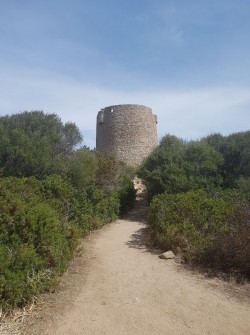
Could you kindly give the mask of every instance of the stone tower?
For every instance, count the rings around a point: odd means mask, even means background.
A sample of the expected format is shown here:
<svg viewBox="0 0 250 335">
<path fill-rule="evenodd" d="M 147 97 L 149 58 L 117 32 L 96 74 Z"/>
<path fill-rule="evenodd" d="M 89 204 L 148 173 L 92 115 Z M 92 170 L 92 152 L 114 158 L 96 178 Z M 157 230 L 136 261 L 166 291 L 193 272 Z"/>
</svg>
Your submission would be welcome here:
<svg viewBox="0 0 250 335">
<path fill-rule="evenodd" d="M 114 155 L 118 159 L 125 162 L 130 165 L 134 166 L 138 166 L 150 153 L 157 145 L 157 116 L 152 114 L 152 110 L 146 106 L 130 104 L 118 105 L 110 106 L 100 110 L 97 116 L 96 135 L 96 147 L 97 151 Z"/>
</svg>

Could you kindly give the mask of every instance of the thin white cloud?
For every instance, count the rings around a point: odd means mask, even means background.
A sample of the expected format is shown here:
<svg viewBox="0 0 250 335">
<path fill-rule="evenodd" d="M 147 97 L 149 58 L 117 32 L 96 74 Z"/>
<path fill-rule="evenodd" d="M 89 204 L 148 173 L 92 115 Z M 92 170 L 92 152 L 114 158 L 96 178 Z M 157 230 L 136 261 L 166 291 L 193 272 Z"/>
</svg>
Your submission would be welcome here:
<svg viewBox="0 0 250 335">
<path fill-rule="evenodd" d="M 148 23 L 150 19 L 150 18 L 149 14 L 145 13 L 141 12 L 143 13 L 140 13 L 136 15 L 135 16 L 135 20 L 139 22 L 145 24 L 143 23 Z"/>
<path fill-rule="evenodd" d="M 184 30 L 178 27 L 173 26 L 170 30 L 170 35 L 172 39 L 173 40 L 177 42 L 182 42 L 184 35 Z"/>
<path fill-rule="evenodd" d="M 94 146 L 94 139 L 96 116 L 100 108 L 111 105 L 129 103 L 148 105 L 158 117 L 158 130 L 160 138 L 167 133 L 175 134 L 180 137 L 188 139 L 195 139 L 213 132 L 219 132 L 226 134 L 249 129 L 250 121 L 250 91 L 248 87 L 225 87 L 197 89 L 182 91 L 174 90 L 153 91 L 149 92 L 145 90 L 126 92 L 119 90 L 101 88 L 97 86 L 91 86 L 83 82 L 78 82 L 65 77 L 52 77 L 48 75 L 38 75 L 32 72 L 14 73 L 2 76 L 0 80 L 0 115 L 15 113 L 26 110 L 42 110 L 48 113 L 57 113 L 64 122 L 73 120 L 82 131 L 85 136 L 85 144 Z"/>
<path fill-rule="evenodd" d="M 159 131 L 160 137 L 167 132 L 174 134 L 183 138 L 194 139 L 216 132 L 220 132 L 226 134 L 249 129 L 250 119 L 250 115 L 247 111 L 250 107 L 250 93 L 249 89 L 235 88 L 207 88 L 203 89 L 198 89 L 185 92 L 168 92 L 157 94 L 153 97 L 154 110 L 160 110 L 159 117 Z"/>
</svg>

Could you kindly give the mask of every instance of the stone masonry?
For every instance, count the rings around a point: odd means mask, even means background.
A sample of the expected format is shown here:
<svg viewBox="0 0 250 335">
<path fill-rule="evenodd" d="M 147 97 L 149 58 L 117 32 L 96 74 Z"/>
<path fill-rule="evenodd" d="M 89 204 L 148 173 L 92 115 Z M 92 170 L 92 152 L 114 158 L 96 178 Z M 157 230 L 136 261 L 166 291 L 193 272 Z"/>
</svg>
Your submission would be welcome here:
<svg viewBox="0 0 250 335">
<path fill-rule="evenodd" d="M 144 158 L 146 158 L 157 145 L 157 116 L 152 114 L 152 110 L 146 106 L 130 104 L 118 105 L 110 106 L 100 110 L 97 116 L 96 135 L 96 147 L 97 151 L 114 155 L 118 159 L 125 162 L 130 165 L 137 166 L 141 163 Z"/>
</svg>

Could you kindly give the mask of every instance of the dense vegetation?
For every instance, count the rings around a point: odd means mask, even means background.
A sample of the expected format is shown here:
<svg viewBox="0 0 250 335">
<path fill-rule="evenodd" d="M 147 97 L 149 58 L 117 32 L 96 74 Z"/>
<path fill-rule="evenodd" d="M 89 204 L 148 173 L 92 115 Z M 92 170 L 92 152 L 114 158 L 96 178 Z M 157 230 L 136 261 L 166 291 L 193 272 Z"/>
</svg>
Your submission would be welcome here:
<svg viewBox="0 0 250 335">
<path fill-rule="evenodd" d="M 250 131 L 224 136 L 217 134 L 211 135 L 198 141 L 184 141 L 174 136 L 168 135 L 163 138 L 160 144 L 145 161 L 139 171 L 139 176 L 143 178 L 147 186 L 150 204 L 149 215 L 149 222 L 154 240 L 160 247 L 173 250 L 189 263 L 196 263 L 230 273 L 240 274 L 250 278 Z"/>
<path fill-rule="evenodd" d="M 2 310 L 7 311 L 14 307 L 23 305 L 34 295 L 51 287 L 55 282 L 56 276 L 64 271 L 73 255 L 79 237 L 115 219 L 133 205 L 135 193 L 131 180 L 133 176 L 133 171 L 112 157 L 103 156 L 85 147 L 79 147 L 82 140 L 80 132 L 76 125 L 72 123 L 63 124 L 58 116 L 35 111 L 0 117 L 0 169 L 1 173 L 0 184 L 0 297 Z"/>
</svg>

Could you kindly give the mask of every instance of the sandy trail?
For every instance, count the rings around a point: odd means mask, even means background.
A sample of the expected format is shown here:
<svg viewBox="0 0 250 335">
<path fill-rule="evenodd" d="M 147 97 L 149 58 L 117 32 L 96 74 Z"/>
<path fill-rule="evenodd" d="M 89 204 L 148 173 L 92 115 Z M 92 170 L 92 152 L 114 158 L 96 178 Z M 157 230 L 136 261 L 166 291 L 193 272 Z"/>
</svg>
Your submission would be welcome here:
<svg viewBox="0 0 250 335">
<path fill-rule="evenodd" d="M 85 244 L 87 250 L 83 255 L 84 261 L 78 269 L 75 279 L 71 283 L 70 274 L 66 279 L 66 286 L 59 295 L 59 299 L 52 301 L 52 305 L 47 313 L 30 324 L 29 329 L 25 334 L 48 335 L 66 335 L 131 334 L 136 335 L 169 334 L 174 335 L 185 334 L 200 335 L 217 334 L 234 335 L 250 334 L 250 306 L 245 302 L 241 303 L 228 295 L 218 288 L 212 287 L 211 281 L 186 271 L 174 261 L 161 260 L 153 253 L 146 249 L 143 243 L 143 236 L 146 229 L 144 222 L 138 221 L 138 209 L 126 220 L 120 220 L 93 234 Z M 85 266 L 86 270 L 82 274 L 81 266 Z"/>
</svg>

